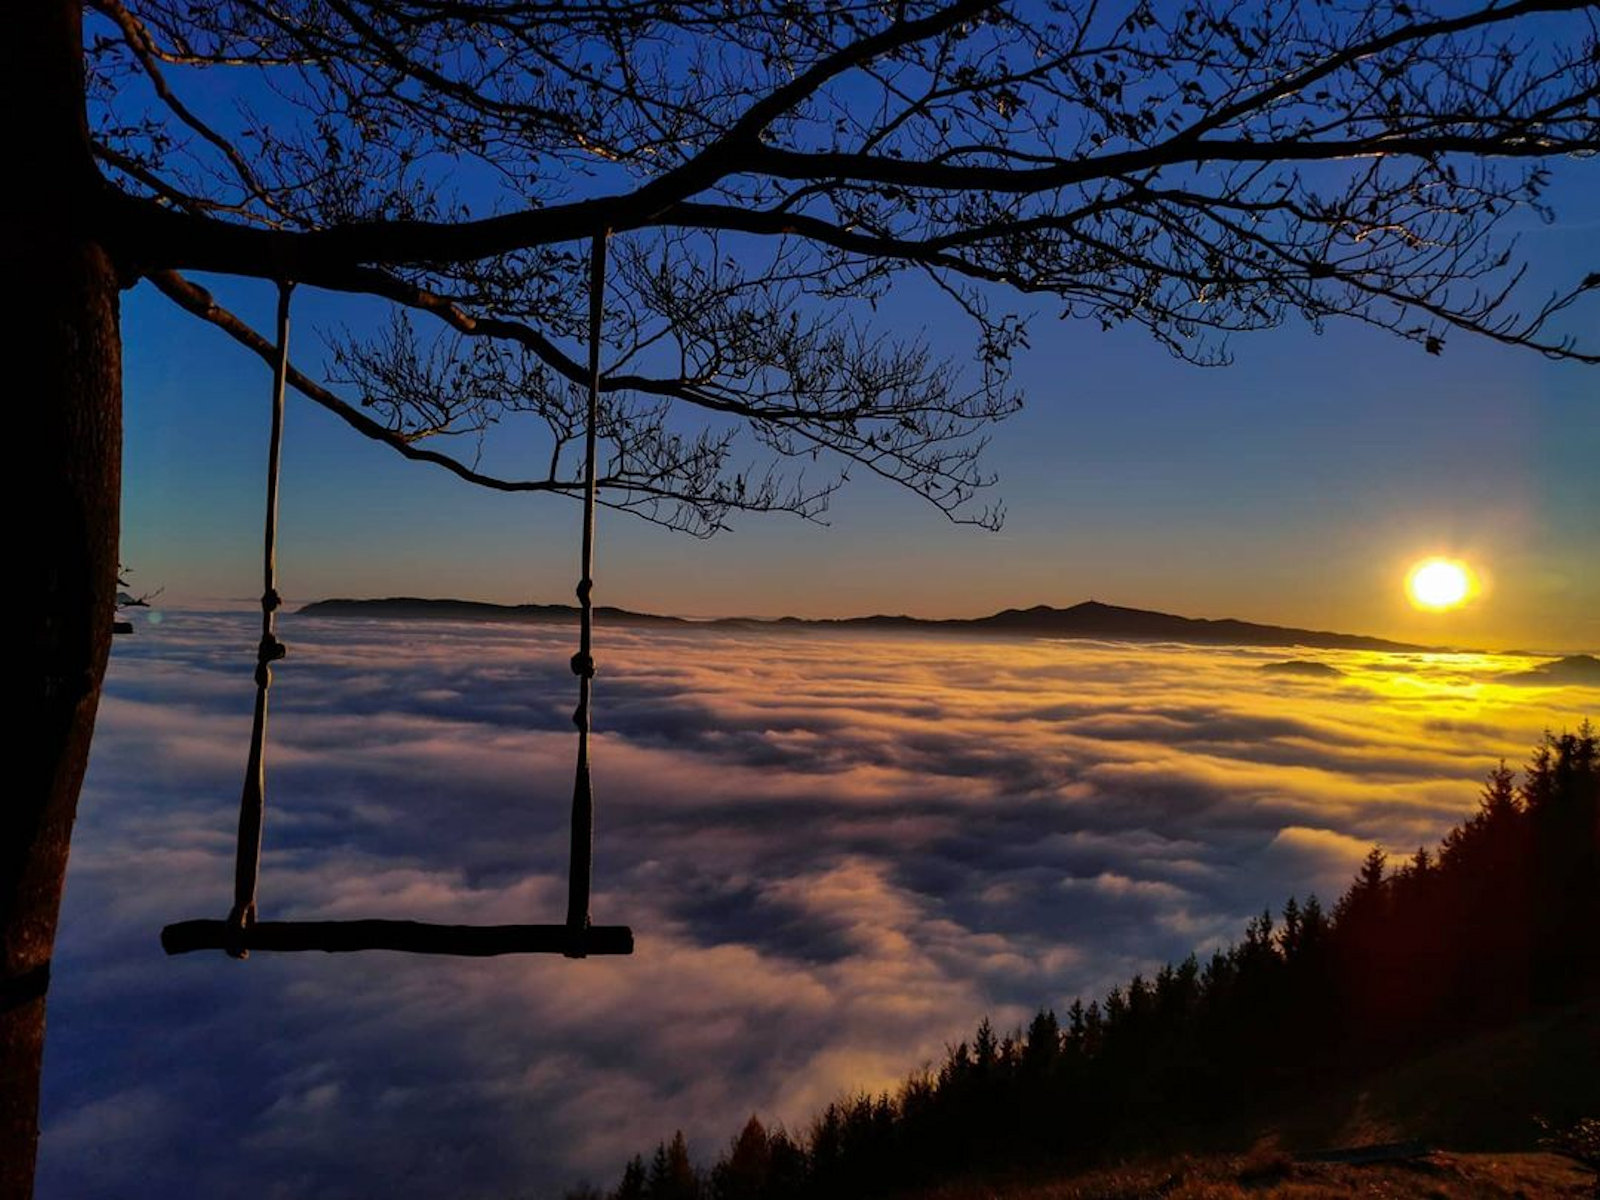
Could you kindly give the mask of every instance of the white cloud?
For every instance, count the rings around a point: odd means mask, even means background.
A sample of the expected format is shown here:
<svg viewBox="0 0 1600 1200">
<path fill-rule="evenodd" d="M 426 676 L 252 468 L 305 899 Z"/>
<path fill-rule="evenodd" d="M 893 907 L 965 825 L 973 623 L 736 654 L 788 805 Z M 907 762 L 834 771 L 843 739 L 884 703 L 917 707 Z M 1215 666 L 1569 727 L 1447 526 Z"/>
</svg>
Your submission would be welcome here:
<svg viewBox="0 0 1600 1200">
<path fill-rule="evenodd" d="M 40 1198 L 225 1193 L 241 1177 L 268 1195 L 501 1195 L 614 1177 L 627 1155 L 682 1127 L 700 1153 L 713 1154 L 753 1110 L 796 1127 L 842 1089 L 887 1087 L 991 1014 L 1001 1026 L 1236 934 L 1247 916 L 1312 888 L 1331 900 L 1373 839 L 1406 849 L 1435 838 L 1472 807 L 1477 782 L 1500 757 L 1519 762 L 1544 728 L 1576 725 L 1593 692 L 1520 690 L 1496 681 L 1527 662 L 1458 656 L 1325 655 L 1345 673 L 1329 682 L 1264 675 L 1271 651 L 837 635 L 604 630 L 598 683 L 596 921 L 634 925 L 639 950 L 632 960 L 417 960 L 394 955 L 163 959 L 155 935 L 165 921 L 226 912 L 249 709 L 253 634 L 246 616 L 178 614 L 118 645 L 75 840 L 52 1002 Z M 273 705 L 263 909 L 265 916 L 401 916 L 440 921 L 558 921 L 562 915 L 572 757 L 568 631 L 526 627 L 289 620 Z"/>
</svg>

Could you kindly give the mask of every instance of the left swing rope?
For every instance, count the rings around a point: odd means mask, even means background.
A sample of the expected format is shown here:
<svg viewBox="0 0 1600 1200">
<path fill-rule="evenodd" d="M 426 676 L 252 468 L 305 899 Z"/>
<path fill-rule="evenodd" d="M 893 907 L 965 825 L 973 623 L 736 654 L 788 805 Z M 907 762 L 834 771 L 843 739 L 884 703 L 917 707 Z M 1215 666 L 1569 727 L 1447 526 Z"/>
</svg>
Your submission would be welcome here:
<svg viewBox="0 0 1600 1200">
<path fill-rule="evenodd" d="M 276 586 L 276 553 L 279 485 L 288 365 L 289 316 L 292 282 L 279 282 L 276 324 L 276 353 L 274 364 L 263 549 L 262 629 L 254 676 L 256 687 L 250 747 L 241 797 L 233 906 L 227 921 L 228 929 L 239 936 L 256 924 L 258 881 L 261 861 L 265 798 L 265 750 L 269 692 L 272 679 L 272 664 L 285 656 L 288 650 L 275 634 L 275 615 L 282 602 Z M 234 958 L 248 958 L 248 951 L 241 943 L 227 947 L 227 953 Z"/>
</svg>

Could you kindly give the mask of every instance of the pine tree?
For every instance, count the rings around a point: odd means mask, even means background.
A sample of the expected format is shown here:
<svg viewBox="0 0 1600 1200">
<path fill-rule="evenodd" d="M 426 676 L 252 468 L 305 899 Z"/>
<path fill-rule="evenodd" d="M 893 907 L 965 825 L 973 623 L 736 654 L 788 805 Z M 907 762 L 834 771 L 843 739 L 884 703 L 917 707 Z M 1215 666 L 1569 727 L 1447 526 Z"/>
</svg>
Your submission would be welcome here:
<svg viewBox="0 0 1600 1200">
<path fill-rule="evenodd" d="M 1291 895 L 1285 904 L 1282 914 L 1282 924 L 1278 937 L 1278 948 L 1286 963 L 1293 963 L 1298 958 L 1301 947 L 1301 911 L 1295 896 Z"/>
<path fill-rule="evenodd" d="M 976 1031 L 973 1046 L 975 1068 L 980 1079 L 988 1080 L 998 1057 L 998 1046 L 996 1037 L 990 1021 L 985 1017 Z"/>
<path fill-rule="evenodd" d="M 1059 1057 L 1061 1050 L 1061 1030 L 1054 1011 L 1041 1009 L 1034 1017 L 1028 1028 L 1022 1059 L 1025 1070 L 1031 1074 L 1046 1075 Z"/>
<path fill-rule="evenodd" d="M 1533 933 L 1530 946 L 1533 998 L 1541 1003 L 1555 1003 L 1573 998 L 1600 979 L 1600 741 L 1588 721 L 1575 734 L 1547 735 L 1530 766 L 1520 795 L 1528 817 L 1532 854 L 1540 869 L 1528 881 L 1529 919 Z"/>
<path fill-rule="evenodd" d="M 645 1164 L 641 1156 L 635 1155 L 626 1165 L 617 1188 L 611 1194 L 613 1200 L 646 1200 L 647 1179 Z"/>
<path fill-rule="evenodd" d="M 728 1152 L 714 1167 L 711 1178 L 711 1192 L 715 1200 L 759 1200 L 766 1188 L 771 1164 L 771 1145 L 766 1129 L 753 1113 L 739 1134 L 733 1139 Z"/>
<path fill-rule="evenodd" d="M 646 1200 L 699 1200 L 700 1192 L 699 1181 L 689 1158 L 686 1141 L 681 1130 L 675 1133 L 670 1143 L 659 1144 L 652 1161 L 646 1185 Z"/>
</svg>

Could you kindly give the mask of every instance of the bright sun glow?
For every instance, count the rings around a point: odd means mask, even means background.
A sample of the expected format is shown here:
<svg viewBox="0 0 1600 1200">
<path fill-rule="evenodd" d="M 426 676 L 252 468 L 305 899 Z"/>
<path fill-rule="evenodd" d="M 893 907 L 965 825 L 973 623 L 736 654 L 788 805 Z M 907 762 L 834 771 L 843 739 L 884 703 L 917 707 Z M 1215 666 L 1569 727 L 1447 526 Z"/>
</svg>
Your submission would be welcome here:
<svg viewBox="0 0 1600 1200">
<path fill-rule="evenodd" d="M 1412 603 L 1419 608 L 1434 611 L 1440 611 L 1457 607 L 1471 598 L 1475 591 L 1475 579 L 1469 568 L 1461 562 L 1440 558 L 1431 558 L 1417 563 L 1410 571 L 1406 580 L 1406 589 Z"/>
</svg>

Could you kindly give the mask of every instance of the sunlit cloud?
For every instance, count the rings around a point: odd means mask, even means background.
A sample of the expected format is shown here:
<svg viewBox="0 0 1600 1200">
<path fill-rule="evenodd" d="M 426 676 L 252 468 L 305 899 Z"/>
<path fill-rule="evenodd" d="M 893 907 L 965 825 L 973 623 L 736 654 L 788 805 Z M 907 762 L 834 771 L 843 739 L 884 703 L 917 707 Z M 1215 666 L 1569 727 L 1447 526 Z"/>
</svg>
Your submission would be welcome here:
<svg viewBox="0 0 1600 1200">
<path fill-rule="evenodd" d="M 249 724 L 251 633 L 247 617 L 179 613 L 118 643 L 75 840 L 53 988 L 40 1196 L 228 1195 L 241 1177 L 283 1196 L 493 1196 L 556 1190 L 583 1175 L 609 1184 L 625 1157 L 680 1128 L 709 1157 L 752 1111 L 800 1128 L 818 1106 L 846 1089 L 888 1087 L 990 1014 L 1002 1026 L 1236 935 L 1247 917 L 1295 892 L 1333 898 L 1374 840 L 1402 853 L 1435 839 L 1472 807 L 1478 783 L 1501 758 L 1517 763 L 1545 728 L 1573 727 L 1600 702 L 1596 688 L 1525 686 L 1529 658 L 1317 653 L 1339 676 L 1263 673 L 1283 652 L 1100 643 L 750 632 L 603 630 L 598 690 L 596 921 L 633 925 L 639 949 L 631 960 L 413 960 L 391 955 L 164 959 L 155 936 L 167 920 L 224 914 L 232 882 L 234 816 Z M 564 629 L 290 619 L 273 698 L 263 908 L 267 917 L 393 917 L 470 922 L 559 921 L 564 910 L 573 690 Z"/>
</svg>

